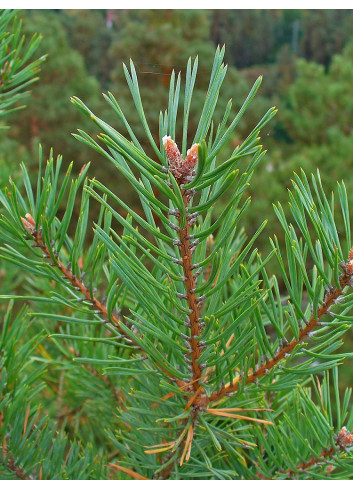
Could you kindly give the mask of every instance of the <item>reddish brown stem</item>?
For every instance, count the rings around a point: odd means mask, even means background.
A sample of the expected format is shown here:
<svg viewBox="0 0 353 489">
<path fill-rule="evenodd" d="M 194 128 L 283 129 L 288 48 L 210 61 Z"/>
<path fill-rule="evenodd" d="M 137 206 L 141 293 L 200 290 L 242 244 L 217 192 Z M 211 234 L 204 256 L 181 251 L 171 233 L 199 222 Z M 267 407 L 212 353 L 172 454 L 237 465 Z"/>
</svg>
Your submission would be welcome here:
<svg viewBox="0 0 353 489">
<path fill-rule="evenodd" d="M 5 460 L 7 456 L 7 465 L 8 469 L 12 471 L 16 476 L 18 478 L 22 480 L 31 480 L 31 477 L 27 476 L 25 472 L 20 466 L 16 465 L 16 463 L 14 459 L 10 456 L 8 458 L 8 450 L 6 442 L 6 435 L 2 446 L 2 453 Z"/>
<path fill-rule="evenodd" d="M 320 454 L 319 458 L 314 457 L 310 458 L 307 462 L 302 462 L 296 466 L 296 470 L 288 469 L 284 471 L 280 471 L 279 474 L 287 474 L 291 476 L 295 475 L 297 472 L 301 472 L 308 469 L 314 465 L 318 463 L 322 463 L 322 461 L 333 455 L 335 451 L 333 447 L 323 450 Z M 257 473 L 258 477 L 262 480 L 276 480 L 273 478 L 268 478 L 263 476 L 259 470 Z"/>
<path fill-rule="evenodd" d="M 191 359 L 193 388 L 194 392 L 199 391 L 200 387 L 199 381 L 202 376 L 202 369 L 199 363 L 199 359 L 201 354 L 200 344 L 197 338 L 201 332 L 199 307 L 197 302 L 197 298 L 195 293 L 196 283 L 192 268 L 192 255 L 190 247 L 190 226 L 187 218 L 185 227 L 180 232 L 180 250 L 185 282 L 186 293 L 189 310 L 188 316 L 190 324 L 190 335 Z M 187 208 L 189 200 L 186 192 L 182 192 L 185 207 Z"/>
<path fill-rule="evenodd" d="M 99 313 L 114 324 L 122 335 L 127 338 L 136 345 L 135 341 L 121 328 L 119 318 L 113 314 L 109 316 L 106 306 L 97 299 L 83 283 L 80 279 L 75 276 L 70 269 L 67 268 L 59 258 L 57 258 L 55 264 L 55 265 L 62 273 L 65 277 L 72 285 L 75 289 L 81 292 L 84 296 Z M 49 258 L 51 257 L 50 251 L 47 245 L 43 243 L 41 232 L 37 230 L 32 234 L 37 245 L 42 251 L 44 255 Z"/>
</svg>

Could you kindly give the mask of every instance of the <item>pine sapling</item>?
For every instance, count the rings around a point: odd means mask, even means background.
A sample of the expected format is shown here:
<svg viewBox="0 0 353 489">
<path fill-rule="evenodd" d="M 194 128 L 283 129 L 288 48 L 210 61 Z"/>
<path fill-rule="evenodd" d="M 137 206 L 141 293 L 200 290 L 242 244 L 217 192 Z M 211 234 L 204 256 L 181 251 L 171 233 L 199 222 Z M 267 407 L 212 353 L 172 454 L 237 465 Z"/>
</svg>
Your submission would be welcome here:
<svg viewBox="0 0 353 489">
<path fill-rule="evenodd" d="M 272 250 L 266 257 L 254 246 L 267 221 L 251 236 L 246 236 L 246 216 L 251 202 L 247 192 L 253 173 L 266 155 L 260 144 L 260 132 L 277 112 L 272 107 L 225 161 L 219 157 L 230 147 L 233 133 L 261 84 L 259 77 L 237 114 L 232 113 L 230 101 L 221 120 L 214 118 L 219 92 L 226 73 L 223 49 L 217 48 L 208 89 L 195 133 L 190 135 L 188 122 L 197 70 L 197 58 L 187 64 L 183 106 L 179 101 L 182 75 L 171 74 L 168 109 L 160 114 L 158 139 L 151 131 L 144 112 L 134 63 L 123 69 L 150 149 L 141 144 L 112 93 L 104 97 L 125 129 L 121 133 L 94 114 L 78 97 L 71 100 L 100 130 L 96 137 L 79 130 L 75 137 L 101 154 L 140 198 L 141 208 L 132 207 L 96 178 L 88 179 L 89 164 L 84 167 L 77 178 L 71 179 L 72 164 L 60 180 L 62 159 L 50 157 L 33 190 L 27 170 L 23 167 L 26 199 L 12 182 L 0 195 L 5 211 L 1 221 L 2 257 L 24 269 L 40 283 L 52 284 L 37 297 L 31 293 L 32 318 L 48 332 L 41 345 L 48 343 L 57 370 L 77 377 L 76 388 L 82 399 L 90 389 L 79 382 L 84 364 L 96 379 L 100 375 L 117 408 L 110 413 L 95 395 L 96 406 L 102 409 L 101 423 L 112 420 L 104 429 L 105 442 L 97 448 L 110 472 L 108 476 L 141 479 L 229 479 L 346 478 L 352 474 L 353 415 L 348 388 L 343 396 L 339 393 L 338 366 L 353 354 L 339 352 L 343 335 L 352 325 L 353 255 L 347 194 L 343 183 L 337 184 L 338 205 L 324 193 L 319 172 L 308 179 L 304 172 L 294 176 L 289 197 L 292 218 L 286 216 L 279 202 L 274 209 L 283 229 L 284 253 L 276 237 L 271 239 Z M 89 204 L 92 199 L 100 206 L 91 243 L 86 235 L 89 227 Z M 83 188 L 76 228 L 72 233 L 74 203 Z M 28 473 L 19 454 L 6 464 L 15 466 Z M 78 414 L 75 425 L 79 438 L 84 439 L 84 423 Z M 39 461 L 30 466 L 30 477 L 37 478 L 42 469 Z M 270 262 L 276 260 L 281 276 L 269 275 Z M 341 214 L 345 233 L 337 230 L 336 221 L 337 208 Z M 67 206 L 62 218 L 58 212 L 64 200 Z M 36 360 L 48 363 L 48 354 Z M 182 125 L 177 124 L 180 109 Z"/>
</svg>

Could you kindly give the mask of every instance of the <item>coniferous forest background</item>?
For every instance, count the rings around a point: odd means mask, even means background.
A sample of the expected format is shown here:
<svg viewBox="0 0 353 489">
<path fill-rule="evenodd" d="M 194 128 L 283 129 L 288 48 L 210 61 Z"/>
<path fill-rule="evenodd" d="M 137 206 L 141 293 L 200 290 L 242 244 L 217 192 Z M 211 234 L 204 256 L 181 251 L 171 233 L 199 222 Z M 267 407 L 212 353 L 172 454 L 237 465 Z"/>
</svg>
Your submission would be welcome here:
<svg viewBox="0 0 353 489">
<path fill-rule="evenodd" d="M 209 81 L 215 49 L 225 43 L 228 71 L 220 96 L 216 117 L 221 118 L 229 99 L 233 100 L 232 117 L 237 113 L 257 77 L 263 74 L 263 82 L 255 100 L 238 126 L 224 154 L 229 154 L 240 144 L 269 107 L 276 106 L 279 110 L 262 135 L 262 143 L 267 154 L 255 173 L 248 194 L 252 196 L 252 207 L 247 216 L 247 233 L 250 237 L 268 217 L 266 234 L 257 238 L 257 248 L 265 254 L 270 250 L 268 236 L 276 235 L 281 244 L 284 240 L 280 224 L 274 216 L 273 203 L 281 202 L 285 212 L 289 212 L 287 200 L 293 174 L 303 169 L 307 175 L 319 168 L 327 195 L 343 178 L 352 208 L 353 198 L 353 10 L 104 10 L 73 10 L 24 10 L 17 13 L 23 22 L 22 32 L 30 38 L 35 32 L 44 36 L 34 56 L 48 55 L 25 103 L 27 108 L 2 117 L 0 135 L 0 189 L 4 189 L 11 177 L 19 186 L 23 186 L 19 164 L 23 161 L 35 179 L 38 171 L 39 144 L 46 159 L 52 147 L 55 155 L 62 154 L 65 168 L 74 160 L 76 173 L 90 160 L 89 178 L 96 177 L 138 213 L 139 204 L 112 165 L 108 165 L 104 158 L 83 144 L 78 144 L 72 135 L 79 129 L 91 131 L 90 121 L 70 102 L 70 97 L 77 96 L 96 114 L 124 133 L 124 128 L 117 117 L 115 122 L 101 92 L 112 92 L 146 152 L 150 151 L 144 130 L 138 118 L 125 79 L 122 65 L 132 59 L 135 64 L 146 116 L 154 136 L 158 139 L 159 107 L 166 107 L 172 70 L 181 71 L 184 78 L 187 59 L 199 56 L 199 69 L 190 114 L 189 131 L 194 134 Z M 9 264 L 0 260 L 0 295 L 34 293 L 41 287 Z M 57 374 L 46 351 L 41 350 L 39 355 L 47 360 L 49 389 L 43 393 L 44 404 L 51 405 L 52 398 L 58 398 L 57 423 L 61 427 L 65 404 L 62 393 L 64 382 Z M 352 384 L 352 361 L 350 357 L 340 371 L 340 391 Z M 80 411 L 82 400 L 76 392 L 71 393 L 75 404 L 65 422 L 66 432 L 74 431 L 75 408 Z M 103 414 L 101 426 L 93 434 L 81 427 L 81 436 L 97 444 L 105 438 Z M 87 411 L 87 427 L 91 416 L 99 419 L 100 409 L 93 402 Z M 352 352 L 353 332 L 347 332 L 344 350 Z M 5 316 L 9 301 L 0 300 L 0 316 Z M 89 209 L 90 217 L 95 220 L 98 210 L 93 204 Z M 275 261 L 269 264 L 269 271 L 277 272 Z M 181 134 L 176 133 L 176 142 L 180 141 Z"/>
</svg>

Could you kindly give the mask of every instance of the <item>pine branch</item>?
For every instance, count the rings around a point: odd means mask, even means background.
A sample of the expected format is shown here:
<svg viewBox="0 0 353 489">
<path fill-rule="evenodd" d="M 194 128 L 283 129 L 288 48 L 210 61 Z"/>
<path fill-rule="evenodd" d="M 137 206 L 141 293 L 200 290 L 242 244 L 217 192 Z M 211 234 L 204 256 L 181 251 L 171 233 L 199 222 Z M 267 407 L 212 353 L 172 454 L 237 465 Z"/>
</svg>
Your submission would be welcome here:
<svg viewBox="0 0 353 489">
<path fill-rule="evenodd" d="M 55 261 L 52 260 L 50 263 L 59 269 L 63 276 L 72 286 L 75 290 L 80 291 L 95 309 L 96 313 L 103 317 L 102 323 L 111 323 L 116 326 L 122 336 L 127 341 L 135 346 L 135 348 L 141 349 L 141 347 L 121 326 L 121 321 L 115 314 L 109 315 L 107 308 L 102 302 L 97 299 L 78 277 L 76 277 L 68 267 L 66 267 L 59 257 L 55 250 L 49 250 L 49 248 L 43 241 L 42 233 L 40 228 L 37 229 L 36 224 L 33 218 L 30 214 L 26 214 L 25 218 L 22 217 L 22 222 L 27 232 L 32 235 L 36 247 L 40 248 L 43 253 L 43 257 L 47 259 L 52 259 L 53 255 L 55 256 Z M 176 378 L 162 366 L 158 365 L 161 370 L 173 381 L 181 388 L 185 383 Z"/>
<path fill-rule="evenodd" d="M 54 276 L 58 283 L 78 292 L 85 308 L 70 318 L 71 302 L 61 295 L 59 300 L 69 307 L 62 315 L 41 312 L 34 315 L 65 321 L 75 320 L 86 336 L 59 333 L 55 336 L 86 342 L 91 339 L 105 344 L 81 350 L 66 344 L 64 355 L 75 356 L 89 374 L 82 381 L 93 392 L 100 388 L 90 375 L 101 378 L 121 406 L 118 432 L 108 429 L 107 433 L 116 449 L 108 457 L 112 469 L 124 472 L 130 478 L 146 480 L 145 474 L 156 479 L 184 478 L 241 479 L 256 477 L 257 467 L 268 477 L 290 478 L 298 472 L 310 472 L 353 444 L 353 433 L 342 427 L 334 440 L 328 369 L 333 367 L 337 425 L 351 427 L 352 415 L 347 416 L 350 392 L 346 393 L 340 409 L 337 365 L 343 354 L 332 354 L 340 345 L 339 337 L 346 329 L 347 316 L 337 315 L 329 331 L 326 315 L 334 316 L 332 305 L 343 301 L 346 287 L 353 287 L 353 247 L 341 275 L 337 264 L 344 257 L 334 216 L 334 201 L 327 199 L 319 183 L 313 180 L 317 201 L 316 206 L 305 175 L 296 182 L 296 197 L 291 197 L 292 212 L 301 235 L 298 240 L 296 226 L 288 225 L 281 207 L 276 212 L 285 233 L 289 275 L 285 270 L 277 242 L 264 261 L 254 246 L 264 224 L 247 240 L 238 225 L 250 201 L 241 202 L 255 168 L 265 154 L 259 144 L 259 133 L 276 112 L 271 108 L 226 161 L 215 161 L 260 85 L 258 79 L 234 120 L 228 125 L 231 107 L 229 102 L 219 126 L 214 116 L 220 89 L 226 70 L 223 62 L 224 50 L 217 49 L 208 90 L 194 141 L 200 141 L 187 152 L 188 120 L 197 63 L 187 68 L 184 107 L 182 155 L 174 141 L 180 93 L 180 77 L 171 76 L 168 110 L 160 115 L 159 128 L 162 146 L 155 142 L 145 116 L 135 68 L 123 68 L 141 123 L 159 161 L 147 155 L 112 94 L 105 97 L 129 133 L 128 139 L 93 113 L 77 97 L 72 100 L 102 131 L 96 140 L 81 130 L 77 138 L 106 157 L 127 180 L 140 197 L 145 215 L 132 209 L 109 189 L 94 179 L 84 186 L 79 222 L 73 241 L 67 234 L 77 192 L 86 177 L 86 170 L 71 184 L 67 209 L 61 221 L 55 217 L 69 186 L 70 171 L 58 191 L 61 160 L 54 171 L 52 156 L 43 179 L 38 179 L 36 198 L 27 170 L 23 172 L 29 205 L 14 184 L 10 192 L 0 192 L 0 199 L 12 219 L 4 218 L 0 226 L 12 244 L 24 244 L 19 217 L 30 209 L 36 220 L 29 213 L 21 222 L 47 261 L 44 266 L 18 252 L 15 245 L 5 249 L 6 258 L 28 270 L 35 264 L 39 276 Z M 90 195 L 102 206 L 88 260 L 95 284 L 103 273 L 107 279 L 107 300 L 100 300 L 92 285 L 84 286 L 81 264 L 88 220 Z M 19 464 L 32 473 L 34 464 L 26 464 L 18 444 L 17 404 L 13 410 L 11 446 L 5 462 L 16 475 L 26 477 Z M 298 385 L 296 396 L 293 385 L 298 376 L 305 384 L 318 369 L 326 370 L 320 405 L 316 406 L 310 389 Z M 265 266 L 276 253 L 290 300 L 284 307 L 276 277 L 268 278 Z M 114 339 L 90 338 L 91 326 L 100 321 L 82 319 L 82 312 L 95 314 L 109 330 L 116 330 L 122 344 Z M 351 243 L 347 199 L 342 186 L 340 194 L 347 243 Z M 321 342 L 306 352 L 301 347 L 316 330 Z M 284 368 L 287 360 L 306 353 L 310 356 L 294 368 Z M 63 245 L 69 249 L 73 266 L 64 264 L 58 253 Z M 341 456 L 335 460 L 344 475 L 349 472 L 349 459 Z M 118 313 L 111 313 L 118 301 L 121 308 L 131 310 L 131 316 L 125 319 Z M 221 212 L 214 212 L 215 203 L 229 194 L 229 202 Z M 109 374 L 117 375 L 124 393 L 120 399 Z M 269 420 L 241 412 L 273 411 Z M 257 384 L 262 379 L 263 397 L 257 389 L 242 389 L 243 385 Z M 60 476 L 66 476 L 66 464 L 71 458 L 70 448 L 59 471 Z M 308 215 L 318 236 L 314 244 L 306 220 Z M 138 359 L 133 356 L 124 341 L 145 354 Z M 236 169 L 239 158 L 249 157 L 245 170 Z M 285 373 L 275 384 L 271 383 L 277 367 Z M 308 292 L 309 304 L 302 313 L 303 289 Z M 314 262 L 312 274 L 307 271 L 306 261 L 309 253 Z M 114 232 L 112 218 L 124 228 L 121 235 Z M 353 297 L 352 293 L 345 300 L 345 311 L 352 309 Z M 24 416 L 23 438 L 30 419 L 29 407 Z M 241 393 L 215 409 L 216 403 L 235 393 Z M 266 426 L 266 430 L 249 430 L 250 422 Z M 110 365 L 101 375 L 91 364 Z M 84 351 L 98 353 L 99 358 L 83 358 Z M 119 357 L 111 355 L 113 343 L 119 345 Z M 110 204 L 110 199 L 124 210 L 124 216 Z M 58 396 L 65 392 L 62 372 Z M 42 460 L 34 447 L 42 478 Z M 58 248 L 49 240 L 54 229 Z M 266 397 L 270 391 L 273 403 L 269 410 Z M 76 407 L 67 413 L 59 413 L 58 419 L 76 412 Z M 96 398 L 92 409 L 104 409 Z M 311 360 L 311 356 L 326 359 L 323 363 Z M 324 283 L 327 291 L 321 304 Z M 272 325 L 274 335 L 269 334 L 267 327 Z M 330 285 L 331 275 L 335 277 L 334 287 Z M 79 473 L 90 470 L 86 464 Z M 21 395 L 18 405 L 24 407 Z M 87 395 L 82 389 L 80 399 Z"/>
<path fill-rule="evenodd" d="M 187 399 L 185 411 L 191 408 L 190 416 L 183 422 L 183 428 L 175 441 L 169 444 L 169 450 L 177 448 L 181 454 L 179 462 L 180 466 L 190 458 L 194 432 L 200 408 L 200 402 L 204 389 L 200 382 L 203 377 L 203 370 L 206 365 L 201 364 L 199 360 L 205 345 L 199 340 L 204 324 L 200 315 L 206 296 L 196 297 L 196 278 L 195 269 L 200 269 L 199 264 L 193 263 L 192 255 L 199 242 L 198 238 L 192 242 L 191 227 L 196 221 L 199 212 L 189 213 L 189 207 L 195 192 L 194 188 L 188 184 L 196 177 L 193 169 L 198 162 L 200 144 L 194 144 L 188 151 L 185 160 L 181 155 L 177 145 L 169 136 L 163 136 L 163 142 L 167 158 L 169 171 L 179 187 L 182 198 L 184 209 L 180 208 L 169 213 L 178 217 L 179 227 L 170 222 L 170 226 L 179 233 L 179 239 L 174 242 L 180 249 L 181 260 L 176 262 L 183 267 L 185 294 L 178 294 L 180 298 L 186 299 L 189 310 L 184 325 L 190 329 L 190 334 L 186 342 L 191 358 L 185 360 L 190 364 L 191 378 L 190 386 L 187 390 L 193 390 L 193 395 Z M 173 466 L 173 459 L 175 454 L 171 451 L 165 464 L 165 468 L 158 474 L 158 478 L 168 479 Z M 182 214 L 185 210 L 185 225 L 182 227 Z M 182 441 L 178 443 L 181 437 Z M 161 449 L 157 447 L 157 451 Z"/>
<path fill-rule="evenodd" d="M 302 462 L 296 466 L 296 470 L 288 469 L 283 471 L 279 471 L 278 474 L 286 474 L 290 476 L 294 476 L 298 472 L 303 472 L 311 468 L 315 467 L 319 465 L 330 464 L 330 459 L 338 452 L 345 452 L 353 443 L 353 432 L 348 431 L 346 427 L 342 427 L 336 437 L 335 445 L 327 449 L 323 449 L 320 453 L 319 457 L 311 457 L 307 462 Z M 265 478 L 258 470 L 258 476 L 263 480 L 276 480 L 273 478 Z"/>
<path fill-rule="evenodd" d="M 191 243 L 192 236 L 190 233 L 192 224 L 196 221 L 197 214 L 189 214 L 188 208 L 194 194 L 193 189 L 187 190 L 182 190 L 182 186 L 190 181 L 194 175 L 193 170 L 198 160 L 198 144 L 194 144 L 188 151 L 185 159 L 183 159 L 176 144 L 169 136 L 164 136 L 163 142 L 167 157 L 170 173 L 174 177 L 181 192 L 185 213 L 185 223 L 183 227 L 181 215 L 184 209 L 176 209 L 173 213 L 178 216 L 179 227 L 169 223 L 179 234 L 179 241 L 175 243 L 180 247 L 181 260 L 177 263 L 183 267 L 185 294 L 179 294 L 179 297 L 187 301 L 189 311 L 184 325 L 189 328 L 190 332 L 186 341 L 191 358 L 184 358 L 190 364 L 191 380 L 186 390 L 193 390 L 194 392 L 190 399 L 186 398 L 187 402 L 185 410 L 195 406 L 199 397 L 202 393 L 203 389 L 199 382 L 202 377 L 203 366 L 199 362 L 203 346 L 198 338 L 201 333 L 203 324 L 200 314 L 200 309 L 203 303 L 203 298 L 195 296 L 196 280 L 194 271 L 199 265 L 193 264 L 192 255 L 198 243 L 198 239 Z M 190 423 L 187 419 L 177 439 L 183 438 L 177 450 L 182 452 L 179 466 L 183 465 L 184 460 L 188 461 L 190 456 L 195 424 L 197 417 L 197 409 L 191 409 Z M 173 458 L 175 452 L 171 452 L 168 457 L 165 468 L 158 474 L 158 478 L 168 479 L 173 466 L 173 462 L 168 464 L 168 459 Z M 170 450 L 176 445 L 177 441 L 170 443 Z M 186 430 L 185 424 L 188 426 Z"/>
<path fill-rule="evenodd" d="M 18 479 L 25 480 L 32 480 L 19 465 L 17 465 L 15 460 L 10 456 L 9 455 L 8 449 L 6 443 L 6 437 L 5 435 L 2 447 L 3 458 L 6 460 L 7 457 L 7 465 L 8 469 L 12 471 L 15 474 Z"/>
<path fill-rule="evenodd" d="M 245 384 L 248 385 L 257 382 L 259 378 L 263 377 L 272 369 L 279 364 L 279 362 L 289 356 L 292 351 L 307 338 L 309 338 L 313 331 L 322 325 L 321 318 L 331 314 L 330 308 L 335 304 L 339 302 L 341 297 L 345 294 L 344 289 L 348 286 L 352 286 L 353 266 L 353 247 L 349 254 L 348 262 L 341 264 L 343 271 L 339 278 L 340 288 L 329 285 L 329 291 L 326 295 L 322 304 L 316 312 L 312 314 L 311 318 L 306 324 L 305 328 L 301 329 L 299 335 L 299 339 L 293 339 L 289 342 L 285 339 L 285 345 L 278 351 L 274 357 L 254 370 L 246 379 Z M 214 392 L 209 396 L 202 396 L 200 403 L 200 407 L 206 406 L 212 402 L 218 401 L 224 397 L 237 391 L 242 380 L 241 376 L 237 376 L 231 383 L 226 385 L 219 390 Z"/>
<path fill-rule="evenodd" d="M 138 346 L 132 338 L 122 329 L 120 324 L 121 322 L 117 316 L 113 314 L 109 316 L 106 306 L 94 296 L 79 278 L 75 276 L 69 268 L 65 266 L 63 262 L 57 257 L 56 261 L 52 262 L 60 271 L 65 279 L 69 281 L 72 286 L 75 290 L 80 291 L 95 309 L 97 313 L 105 318 L 103 322 L 112 322 L 118 329 L 124 338 L 128 339 L 130 343 L 133 343 Z M 22 218 L 23 224 L 27 231 L 32 235 L 37 247 L 42 250 L 44 258 L 49 259 L 51 258 L 52 254 L 48 247 L 44 242 L 40 228 L 36 230 L 34 219 L 27 213 L 26 219 Z M 55 250 L 51 250 L 55 253 Z"/>
</svg>

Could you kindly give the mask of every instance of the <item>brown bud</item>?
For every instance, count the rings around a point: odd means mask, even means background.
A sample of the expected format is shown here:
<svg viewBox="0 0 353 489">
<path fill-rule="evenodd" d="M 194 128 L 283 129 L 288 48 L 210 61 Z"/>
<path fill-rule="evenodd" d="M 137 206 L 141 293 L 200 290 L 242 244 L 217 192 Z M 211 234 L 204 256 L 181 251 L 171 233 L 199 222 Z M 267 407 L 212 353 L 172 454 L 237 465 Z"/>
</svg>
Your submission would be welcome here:
<svg viewBox="0 0 353 489">
<path fill-rule="evenodd" d="M 25 215 L 25 219 L 26 218 L 28 222 L 34 226 L 35 226 L 35 222 L 32 216 L 30 216 L 32 215 L 28 213 Z"/>
<path fill-rule="evenodd" d="M 196 165 L 198 161 L 198 150 L 199 144 L 195 143 L 197 144 L 193 144 L 191 148 L 187 151 L 187 155 L 185 161 L 185 166 L 188 171 L 191 171 Z"/>
<path fill-rule="evenodd" d="M 209 249 L 213 249 L 214 245 L 214 238 L 212 234 L 211 234 L 207 237 L 206 244 L 208 251 Z"/>
<path fill-rule="evenodd" d="M 33 234 L 35 231 L 36 227 L 35 222 L 31 214 L 27 213 L 25 216 L 25 218 L 21 217 L 21 218 L 23 225 L 28 233 Z"/>
<path fill-rule="evenodd" d="M 348 261 L 345 265 L 345 272 L 349 275 L 353 275 L 353 248 L 351 248 L 351 249 L 348 256 Z"/>
<path fill-rule="evenodd" d="M 84 265 L 83 261 L 83 257 L 81 255 L 78 259 L 78 265 L 81 270 L 82 270 Z"/>
<path fill-rule="evenodd" d="M 182 160 L 180 152 L 177 145 L 171 138 L 172 137 L 165 135 L 162 140 L 165 149 L 169 167 L 172 170 L 181 166 L 182 162 Z"/>
<path fill-rule="evenodd" d="M 336 441 L 336 445 L 342 449 L 344 449 L 352 445 L 353 443 L 353 432 L 348 431 L 346 427 L 342 427 L 338 434 L 337 433 Z"/>
<path fill-rule="evenodd" d="M 168 162 L 169 169 L 176 179 L 180 181 L 185 181 L 185 177 L 190 177 L 192 172 L 198 161 L 198 148 L 199 144 L 195 144 L 187 151 L 187 155 L 184 161 L 183 159 L 177 145 L 171 138 L 172 137 L 165 135 L 162 140 L 165 149 Z"/>
</svg>

